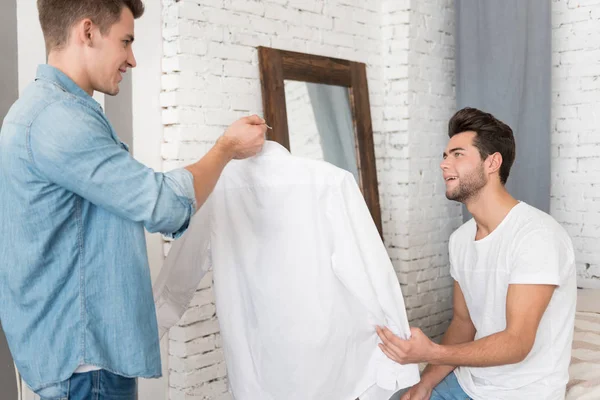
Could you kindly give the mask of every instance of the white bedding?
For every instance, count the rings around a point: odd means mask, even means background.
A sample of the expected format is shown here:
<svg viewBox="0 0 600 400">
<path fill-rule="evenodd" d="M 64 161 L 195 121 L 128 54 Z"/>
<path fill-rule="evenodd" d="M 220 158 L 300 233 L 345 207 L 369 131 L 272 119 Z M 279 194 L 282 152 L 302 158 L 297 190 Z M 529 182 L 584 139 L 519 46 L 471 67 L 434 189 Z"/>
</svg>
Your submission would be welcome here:
<svg viewBox="0 0 600 400">
<path fill-rule="evenodd" d="M 574 339 L 573 342 L 571 364 L 569 369 L 570 379 L 567 388 L 566 400 L 596 400 L 600 399 L 600 291 L 596 291 L 580 290 L 580 295 L 578 299 L 578 311 L 576 315 Z"/>
</svg>

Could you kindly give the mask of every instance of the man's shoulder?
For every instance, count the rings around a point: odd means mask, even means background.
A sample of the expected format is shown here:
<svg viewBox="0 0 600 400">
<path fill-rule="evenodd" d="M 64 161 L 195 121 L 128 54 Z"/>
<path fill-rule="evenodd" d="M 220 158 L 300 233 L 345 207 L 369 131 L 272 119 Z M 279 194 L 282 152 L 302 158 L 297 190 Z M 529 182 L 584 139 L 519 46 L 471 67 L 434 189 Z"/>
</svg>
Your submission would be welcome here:
<svg viewBox="0 0 600 400">
<path fill-rule="evenodd" d="M 573 254 L 573 244 L 570 236 L 563 226 L 549 214 L 525 203 L 520 202 L 518 212 L 512 220 L 511 229 L 506 232 L 506 236 L 515 251 L 519 250 L 529 251 L 533 248 L 541 250 L 550 248 L 554 249 L 558 249 L 565 254 Z"/>
<path fill-rule="evenodd" d="M 534 232 L 548 232 L 559 233 L 561 234 L 565 232 L 562 226 L 549 214 L 537 208 L 523 202 L 520 202 L 517 207 L 515 218 L 513 219 L 514 235 L 527 235 Z"/>
<path fill-rule="evenodd" d="M 61 90 L 55 86 L 47 82 L 38 80 L 30 84 L 23 92 L 17 101 L 14 103 L 6 117 L 5 122 L 26 126 L 30 126 L 44 116 L 52 116 L 59 110 L 68 110 L 71 121 L 77 121 L 83 116 L 92 114 L 91 108 L 87 107 L 75 96 L 67 92 Z"/>
</svg>

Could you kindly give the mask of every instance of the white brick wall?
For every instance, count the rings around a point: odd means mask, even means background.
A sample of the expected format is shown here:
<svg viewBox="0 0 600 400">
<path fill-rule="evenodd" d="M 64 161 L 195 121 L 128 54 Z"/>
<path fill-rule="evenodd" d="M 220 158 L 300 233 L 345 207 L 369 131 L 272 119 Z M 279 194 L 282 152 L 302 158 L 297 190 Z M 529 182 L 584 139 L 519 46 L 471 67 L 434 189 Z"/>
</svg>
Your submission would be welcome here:
<svg viewBox="0 0 600 400">
<path fill-rule="evenodd" d="M 386 155 L 379 163 L 378 173 L 382 188 L 384 234 L 387 239 L 390 255 L 397 269 L 411 323 L 422 328 L 429 336 L 438 337 L 443 333 L 451 316 L 451 292 L 452 282 L 449 276 L 447 244 L 450 234 L 461 224 L 462 216 L 460 205 L 450 202 L 445 198 L 439 165 L 446 142 L 447 121 L 455 110 L 454 69 L 454 14 L 452 1 L 408 1 L 388 0 L 383 3 L 383 41 L 385 94 L 383 147 Z"/>
<path fill-rule="evenodd" d="M 579 286 L 600 288 L 600 189 L 600 135 L 597 130 L 600 125 L 600 44 L 597 37 L 600 30 L 600 0 L 556 1 L 552 3 L 552 149 L 552 164 L 551 213 L 567 230 L 573 239 L 576 255 Z"/>
<path fill-rule="evenodd" d="M 409 316 L 413 323 L 433 336 L 441 334 L 450 317 L 450 280 L 448 276 L 447 241 L 452 230 L 461 223 L 460 207 L 446 201 L 438 166 L 440 154 L 446 143 L 446 124 L 455 107 L 454 90 L 453 1 L 360 0 L 163 0 L 164 33 L 163 87 L 162 100 L 165 135 L 162 151 L 165 170 L 192 162 L 204 154 L 229 123 L 242 116 L 262 111 L 256 46 L 265 46 L 366 62 L 385 240 L 404 292 Z M 175 399 L 229 399 L 226 389 L 226 375 L 211 288 L 211 278 L 207 277 L 197 293 L 193 305 L 178 326 L 170 332 L 170 398 Z"/>
<path fill-rule="evenodd" d="M 405 278 L 410 296 L 406 297 L 409 319 L 417 326 L 424 327 L 428 335 L 435 336 L 443 334 L 452 315 L 451 306 L 452 280 L 449 275 L 448 246 L 449 235 L 462 223 L 462 213 L 460 204 L 448 201 L 445 196 L 445 187 L 439 166 L 442 159 L 441 154 L 448 140 L 447 131 L 448 118 L 456 111 L 455 88 L 454 33 L 454 5 L 452 0 L 411 1 L 409 26 L 408 85 L 408 120 L 410 169 L 408 179 L 409 225 L 402 232 L 405 246 L 401 255 L 400 268 L 400 278 Z"/>
</svg>

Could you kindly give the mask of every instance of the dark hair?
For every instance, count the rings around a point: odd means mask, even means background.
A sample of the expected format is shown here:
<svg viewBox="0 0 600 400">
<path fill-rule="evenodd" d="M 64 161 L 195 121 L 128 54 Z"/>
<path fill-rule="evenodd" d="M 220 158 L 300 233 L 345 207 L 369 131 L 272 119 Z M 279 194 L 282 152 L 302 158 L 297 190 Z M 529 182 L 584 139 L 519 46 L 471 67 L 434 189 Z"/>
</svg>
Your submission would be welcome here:
<svg viewBox="0 0 600 400">
<path fill-rule="evenodd" d="M 54 49 L 59 49 L 65 45 L 69 38 L 69 32 L 73 25 L 85 18 L 91 19 L 95 24 L 99 26 L 102 35 L 106 35 L 112 25 L 118 21 L 124 7 L 129 8 L 136 20 L 144 14 L 144 5 L 141 0 L 37 0 L 37 5 L 39 14 L 39 18 L 45 41 L 47 53 Z"/>
<path fill-rule="evenodd" d="M 500 179 L 502 184 L 505 184 L 507 180 L 516 155 L 516 148 L 512 129 L 508 125 L 497 119 L 493 115 L 474 108 L 467 107 L 456 112 L 449 122 L 448 129 L 448 136 L 452 137 L 457 134 L 469 131 L 475 132 L 476 134 L 473 144 L 479 151 L 481 158 L 484 159 L 490 155 L 497 152 L 501 154 L 502 158 L 502 163 L 500 169 Z"/>
</svg>

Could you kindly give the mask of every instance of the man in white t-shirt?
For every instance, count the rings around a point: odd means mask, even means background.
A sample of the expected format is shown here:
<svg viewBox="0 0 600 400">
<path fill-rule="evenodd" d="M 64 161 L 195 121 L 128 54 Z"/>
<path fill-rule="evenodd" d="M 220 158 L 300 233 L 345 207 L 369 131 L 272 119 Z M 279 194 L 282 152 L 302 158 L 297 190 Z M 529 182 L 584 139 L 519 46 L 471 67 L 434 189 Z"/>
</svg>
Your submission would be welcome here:
<svg viewBox="0 0 600 400">
<path fill-rule="evenodd" d="M 401 400 L 483 399 L 487 400 L 528 399 L 553 400 L 564 399 L 570 359 L 576 300 L 575 261 L 571 240 L 563 228 L 549 215 L 512 197 L 504 187 L 515 157 L 515 144 L 511 128 L 489 114 L 473 108 L 466 108 L 457 112 L 449 122 L 449 140 L 441 165 L 448 199 L 463 202 L 474 217 L 452 234 L 449 244 L 451 275 L 454 279 L 454 317 L 440 345 L 431 341 L 418 329 L 412 327 L 410 340 L 401 340 L 385 328 L 378 329 L 382 342 L 381 349 L 390 358 L 401 364 L 420 362 L 429 363 L 418 383 L 402 396 Z"/>
</svg>

